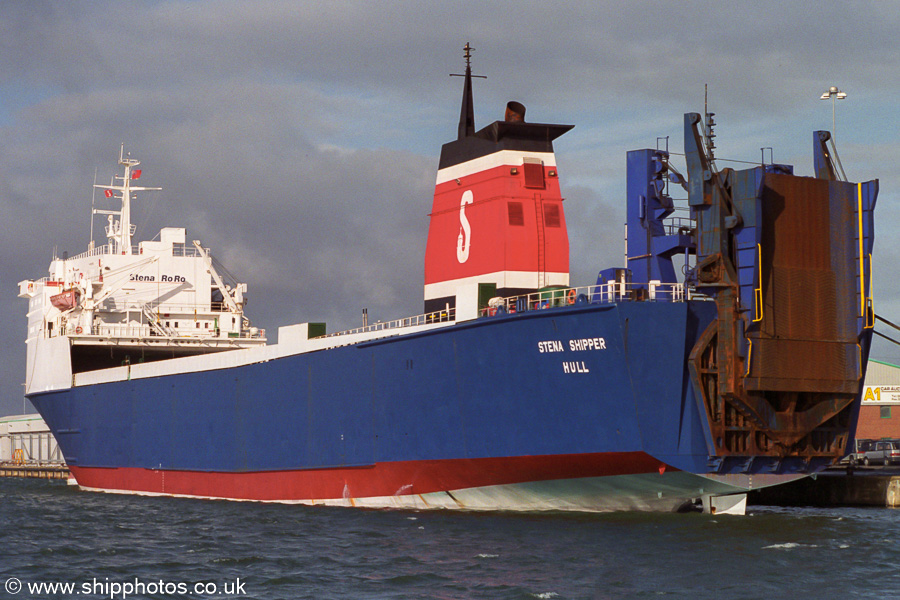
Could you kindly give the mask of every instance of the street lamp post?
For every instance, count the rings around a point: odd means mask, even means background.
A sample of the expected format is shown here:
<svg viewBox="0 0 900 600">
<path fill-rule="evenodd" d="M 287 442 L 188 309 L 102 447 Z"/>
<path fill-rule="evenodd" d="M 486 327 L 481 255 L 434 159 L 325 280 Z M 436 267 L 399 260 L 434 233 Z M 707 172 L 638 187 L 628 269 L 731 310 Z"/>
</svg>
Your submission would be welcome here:
<svg viewBox="0 0 900 600">
<path fill-rule="evenodd" d="M 836 139 L 835 107 L 835 100 L 837 99 L 844 100 L 847 96 L 846 92 L 840 91 L 836 86 L 832 86 L 820 96 L 820 100 L 825 100 L 832 99 L 832 137 Z"/>
</svg>

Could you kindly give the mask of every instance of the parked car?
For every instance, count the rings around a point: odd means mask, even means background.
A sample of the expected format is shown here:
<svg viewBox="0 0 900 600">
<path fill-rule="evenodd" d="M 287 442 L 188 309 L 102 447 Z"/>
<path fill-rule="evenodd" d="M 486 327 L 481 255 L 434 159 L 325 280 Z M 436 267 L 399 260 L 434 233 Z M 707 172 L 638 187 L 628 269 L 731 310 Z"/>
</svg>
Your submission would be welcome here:
<svg viewBox="0 0 900 600">
<path fill-rule="evenodd" d="M 844 464 L 849 463 L 850 465 L 855 466 L 863 462 L 866 451 L 873 449 L 876 442 L 875 440 L 863 439 L 857 439 L 855 442 L 855 450 L 850 452 L 847 456 L 842 459 L 840 463 Z"/>
<path fill-rule="evenodd" d="M 888 465 L 895 464 L 900 464 L 900 441 L 888 440 L 875 441 L 874 446 L 866 451 L 863 456 L 863 464 L 867 466 L 873 463 Z"/>
</svg>

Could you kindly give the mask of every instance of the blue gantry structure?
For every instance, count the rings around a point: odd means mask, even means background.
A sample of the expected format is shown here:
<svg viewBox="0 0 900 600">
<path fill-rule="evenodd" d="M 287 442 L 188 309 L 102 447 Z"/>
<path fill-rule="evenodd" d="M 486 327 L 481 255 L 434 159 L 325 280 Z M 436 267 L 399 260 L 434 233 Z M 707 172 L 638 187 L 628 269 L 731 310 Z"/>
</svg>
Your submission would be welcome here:
<svg viewBox="0 0 900 600">
<path fill-rule="evenodd" d="M 765 164 L 741 170 L 718 170 L 702 131 L 702 115 L 688 112 L 684 118 L 686 178 L 671 167 L 667 149 L 642 149 L 627 153 L 627 231 L 628 269 L 616 275 L 638 290 L 675 279 L 674 255 L 685 255 L 684 276 L 691 289 L 715 302 L 717 314 L 692 348 L 689 363 L 695 399 L 708 424 L 705 434 L 712 470 L 747 472 L 781 470 L 785 460 L 807 460 L 812 468 L 830 461 L 824 449 L 848 442 L 858 414 L 858 396 L 874 324 L 871 287 L 871 263 L 878 182 L 852 183 L 839 180 L 829 133 L 820 130 L 813 134 L 815 178 L 795 177 L 791 165 Z M 690 217 L 672 217 L 677 207 L 668 193 L 669 182 L 685 188 Z M 802 445 L 812 451 L 788 458 L 789 449 Z M 614 269 L 599 273 L 598 284 L 610 279 Z"/>
</svg>

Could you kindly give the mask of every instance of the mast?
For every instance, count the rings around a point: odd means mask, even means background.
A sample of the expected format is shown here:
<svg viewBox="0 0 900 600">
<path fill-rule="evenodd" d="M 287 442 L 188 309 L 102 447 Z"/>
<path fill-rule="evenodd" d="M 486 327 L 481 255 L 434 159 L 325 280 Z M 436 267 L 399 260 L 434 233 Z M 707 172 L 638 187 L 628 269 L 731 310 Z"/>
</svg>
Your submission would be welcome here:
<svg viewBox="0 0 900 600">
<path fill-rule="evenodd" d="M 474 107 L 472 85 L 471 58 L 471 52 L 475 49 L 467 42 L 464 48 L 464 56 L 466 61 L 465 78 L 458 133 L 458 139 L 462 139 L 470 136 L 475 133 L 474 117 Z"/>
<path fill-rule="evenodd" d="M 464 75 L 451 73 L 451 76 L 461 76 L 465 78 L 458 132 L 458 140 L 475 135 L 474 109 L 472 79 L 472 77 L 485 79 L 488 77 L 481 75 L 472 75 L 471 68 L 471 54 L 475 49 L 467 42 L 464 48 L 464 57 L 466 61 L 466 69 Z"/>
<path fill-rule="evenodd" d="M 103 214 L 108 215 L 108 224 L 106 228 L 106 233 L 114 252 L 128 255 L 132 255 L 132 237 L 135 231 L 135 227 L 131 222 L 130 214 L 131 202 L 131 193 L 138 191 L 158 191 L 163 188 L 131 186 L 131 180 L 140 178 L 141 170 L 133 168 L 140 165 L 140 161 L 124 156 L 124 144 L 121 145 L 118 164 L 124 166 L 124 176 L 114 176 L 112 184 L 106 185 L 93 184 L 95 188 L 107 190 L 107 196 L 111 197 L 113 192 L 119 192 L 122 203 L 121 209 L 117 211 L 109 210 L 93 209 L 93 214 Z M 115 179 L 121 180 L 121 185 L 115 185 Z M 117 215 L 119 220 L 114 220 Z"/>
</svg>

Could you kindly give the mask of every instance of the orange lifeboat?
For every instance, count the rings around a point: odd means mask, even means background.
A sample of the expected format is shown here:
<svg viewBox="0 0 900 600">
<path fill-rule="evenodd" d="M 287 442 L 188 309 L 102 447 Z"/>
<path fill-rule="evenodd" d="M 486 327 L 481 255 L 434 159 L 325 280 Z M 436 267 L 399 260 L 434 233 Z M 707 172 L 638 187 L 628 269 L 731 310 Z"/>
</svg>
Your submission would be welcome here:
<svg viewBox="0 0 900 600">
<path fill-rule="evenodd" d="M 80 294 L 79 290 L 73 288 L 52 296 L 50 298 L 51 304 L 58 309 L 62 311 L 68 310 L 78 305 L 80 298 Z"/>
</svg>

